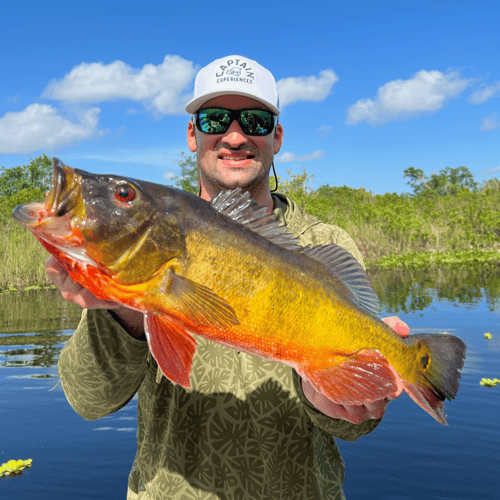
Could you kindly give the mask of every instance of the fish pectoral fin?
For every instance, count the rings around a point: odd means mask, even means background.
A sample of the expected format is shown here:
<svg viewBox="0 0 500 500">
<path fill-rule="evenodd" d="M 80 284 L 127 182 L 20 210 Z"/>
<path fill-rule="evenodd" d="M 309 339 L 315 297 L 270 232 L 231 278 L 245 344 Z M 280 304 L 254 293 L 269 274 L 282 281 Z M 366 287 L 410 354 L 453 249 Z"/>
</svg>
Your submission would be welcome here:
<svg viewBox="0 0 500 500">
<path fill-rule="evenodd" d="M 215 294 L 212 290 L 197 283 L 189 279 L 178 275 L 171 269 L 167 276 L 168 282 L 167 293 L 163 296 L 167 307 L 179 312 L 187 319 L 201 326 L 210 326 L 220 328 L 225 328 L 239 324 L 238 320 L 234 311 L 227 301 Z"/>
<path fill-rule="evenodd" d="M 386 358 L 377 351 L 366 349 L 358 351 L 351 356 L 335 355 L 333 359 L 333 366 L 322 369 L 306 369 L 299 371 L 301 375 L 309 380 L 315 389 L 323 394 L 334 403 L 348 405 L 356 405 L 373 402 L 388 397 L 396 397 L 399 392 L 398 376 L 390 366 Z"/>
<path fill-rule="evenodd" d="M 191 388 L 189 378 L 191 372 L 191 367 L 197 343 L 193 337 L 179 325 L 165 317 L 150 312 L 146 312 L 144 318 L 145 330 L 149 348 L 159 367 L 164 376 L 173 382 L 187 389 Z"/>
</svg>

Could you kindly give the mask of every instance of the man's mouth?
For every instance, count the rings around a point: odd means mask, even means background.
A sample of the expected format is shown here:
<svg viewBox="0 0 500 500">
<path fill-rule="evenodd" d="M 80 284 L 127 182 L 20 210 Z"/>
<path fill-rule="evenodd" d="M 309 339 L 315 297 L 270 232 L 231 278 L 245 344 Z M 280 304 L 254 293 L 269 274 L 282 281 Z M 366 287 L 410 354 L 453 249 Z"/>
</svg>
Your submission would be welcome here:
<svg viewBox="0 0 500 500">
<path fill-rule="evenodd" d="M 239 168 L 248 166 L 256 156 L 248 152 L 237 151 L 239 152 L 222 151 L 218 157 L 224 166 L 228 168 Z"/>
<path fill-rule="evenodd" d="M 240 161 L 249 160 L 254 158 L 254 155 L 250 154 L 221 154 L 223 155 L 219 155 L 219 159 L 223 160 L 234 161 Z"/>
</svg>

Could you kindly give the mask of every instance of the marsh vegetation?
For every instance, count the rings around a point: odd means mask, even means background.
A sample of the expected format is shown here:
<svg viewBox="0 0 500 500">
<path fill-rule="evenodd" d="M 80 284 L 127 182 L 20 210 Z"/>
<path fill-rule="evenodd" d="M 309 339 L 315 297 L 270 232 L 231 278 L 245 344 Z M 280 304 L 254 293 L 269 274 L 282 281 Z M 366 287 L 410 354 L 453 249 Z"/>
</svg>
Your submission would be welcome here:
<svg viewBox="0 0 500 500">
<path fill-rule="evenodd" d="M 421 170 L 410 168 L 402 172 L 413 192 L 403 194 L 389 193 L 378 195 L 364 189 L 324 185 L 315 190 L 310 187 L 312 178 L 304 169 L 302 175 L 288 171 L 289 180 L 279 180 L 279 191 L 291 197 L 304 209 L 327 223 L 335 224 L 345 229 L 357 243 L 365 259 L 368 268 L 424 268 L 435 265 L 451 265 L 464 263 L 483 266 L 496 265 L 500 258 L 500 181 L 495 178 L 478 186 L 467 167 L 445 169 L 427 178 Z M 18 204 L 42 199 L 50 184 L 51 160 L 44 154 L 24 166 L 0 170 L 0 289 L 19 288 L 50 285 L 43 267 L 48 255 L 35 238 L 12 219 L 11 212 Z M 194 157 L 182 154 L 178 162 L 182 173 L 176 180 L 177 186 L 192 192 L 197 192 L 196 162 Z"/>
</svg>

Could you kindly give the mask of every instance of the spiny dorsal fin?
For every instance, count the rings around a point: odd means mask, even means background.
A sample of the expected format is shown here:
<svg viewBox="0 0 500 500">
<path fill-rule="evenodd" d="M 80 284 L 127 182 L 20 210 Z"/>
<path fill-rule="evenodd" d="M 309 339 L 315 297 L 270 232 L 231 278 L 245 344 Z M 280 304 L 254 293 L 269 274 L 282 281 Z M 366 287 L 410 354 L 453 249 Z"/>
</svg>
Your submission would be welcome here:
<svg viewBox="0 0 500 500">
<path fill-rule="evenodd" d="M 291 234 L 286 232 L 286 227 L 274 218 L 274 214 L 267 214 L 267 207 L 260 207 L 250 196 L 248 191 L 243 193 L 241 187 L 233 190 L 220 192 L 211 202 L 214 209 L 247 227 L 271 242 L 285 249 L 300 252 L 322 263 L 338 278 L 343 282 L 352 293 L 357 304 L 368 312 L 378 316 L 380 312 L 380 302 L 372 287 L 369 279 L 364 269 L 354 256 L 340 246 L 333 244 L 324 246 L 306 247 L 301 246 L 298 239 Z"/>
<path fill-rule="evenodd" d="M 260 207 L 250 196 L 248 191 L 243 193 L 240 187 L 230 191 L 224 191 L 218 194 L 211 202 L 214 209 L 236 221 L 273 243 L 288 250 L 297 251 L 301 252 L 304 248 L 298 244 L 299 240 L 289 233 L 286 233 L 286 226 L 281 225 L 280 221 L 274 219 L 274 213 L 268 214 L 267 207 Z"/>
</svg>

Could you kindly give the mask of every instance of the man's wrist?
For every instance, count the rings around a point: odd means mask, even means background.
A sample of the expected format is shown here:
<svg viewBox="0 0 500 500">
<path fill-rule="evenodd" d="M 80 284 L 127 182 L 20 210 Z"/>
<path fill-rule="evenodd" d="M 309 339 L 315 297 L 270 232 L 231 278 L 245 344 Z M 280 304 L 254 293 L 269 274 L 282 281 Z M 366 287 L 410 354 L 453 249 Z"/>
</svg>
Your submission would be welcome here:
<svg viewBox="0 0 500 500">
<path fill-rule="evenodd" d="M 108 311 L 113 318 L 131 335 L 137 339 L 146 341 L 146 338 L 144 328 L 144 321 L 142 313 L 131 309 L 123 308 L 117 308 L 115 309 L 108 309 Z"/>
</svg>

